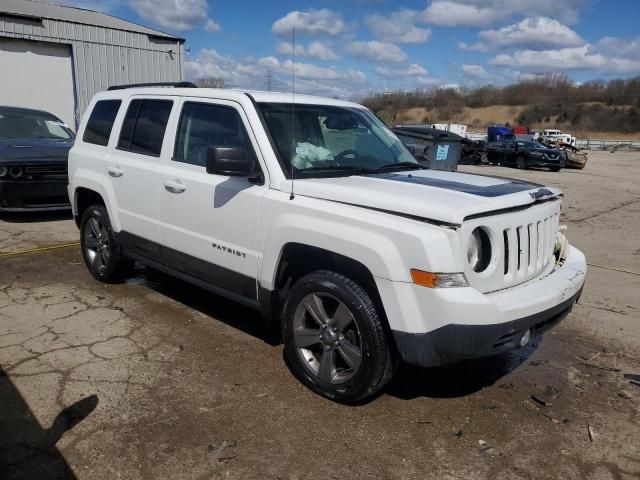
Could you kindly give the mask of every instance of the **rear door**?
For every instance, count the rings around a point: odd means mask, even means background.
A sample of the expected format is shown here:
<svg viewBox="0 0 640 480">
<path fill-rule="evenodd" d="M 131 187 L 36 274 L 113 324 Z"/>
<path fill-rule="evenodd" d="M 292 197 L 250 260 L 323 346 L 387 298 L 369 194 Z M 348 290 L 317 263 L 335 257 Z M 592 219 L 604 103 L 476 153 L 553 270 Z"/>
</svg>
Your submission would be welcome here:
<svg viewBox="0 0 640 480">
<path fill-rule="evenodd" d="M 113 189 L 120 226 L 120 241 L 129 251 L 153 260 L 161 261 L 159 218 L 158 210 L 157 171 L 163 148 L 166 128 L 174 103 L 170 97 L 136 96 L 131 99 L 122 116 L 121 127 L 115 146 L 107 159 L 105 167 Z"/>
<path fill-rule="evenodd" d="M 207 148 L 215 146 L 231 146 L 244 148 L 249 156 L 255 158 L 257 169 L 262 162 L 259 150 L 245 114 L 240 105 L 229 100 L 187 99 L 181 101 L 180 114 L 175 117 L 173 158 L 164 158 L 158 171 L 159 205 L 163 251 L 169 265 L 174 269 L 252 301 L 257 297 L 257 279 L 260 211 L 262 199 L 267 190 L 266 183 L 245 178 L 206 173 Z"/>
</svg>

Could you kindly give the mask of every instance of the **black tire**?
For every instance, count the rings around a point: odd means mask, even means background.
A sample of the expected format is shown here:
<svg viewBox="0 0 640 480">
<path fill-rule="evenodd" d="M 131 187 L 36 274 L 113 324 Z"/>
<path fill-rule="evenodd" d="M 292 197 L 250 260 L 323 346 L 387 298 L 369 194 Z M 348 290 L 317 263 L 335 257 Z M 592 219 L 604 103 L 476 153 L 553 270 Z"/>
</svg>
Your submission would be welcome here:
<svg viewBox="0 0 640 480">
<path fill-rule="evenodd" d="M 82 217 L 80 228 L 81 249 L 84 262 L 91 274 L 98 280 L 105 283 L 117 283 L 121 281 L 132 271 L 133 261 L 123 256 L 112 228 L 106 208 L 101 205 L 94 205 L 87 208 Z"/>
<path fill-rule="evenodd" d="M 285 352 L 292 372 L 304 384 L 318 394 L 335 401 L 348 404 L 358 403 L 380 391 L 392 377 L 396 363 L 390 337 L 372 299 L 362 287 L 343 275 L 329 271 L 319 270 L 299 279 L 292 288 L 286 300 L 282 318 L 282 337 L 284 341 Z M 326 340 L 317 340 L 307 348 L 299 348 L 300 328 L 300 310 L 305 319 L 313 324 L 313 317 L 303 302 L 310 298 L 321 298 L 326 308 L 330 309 L 333 302 L 345 307 L 351 316 L 349 325 L 351 329 L 337 330 L 333 327 L 333 335 L 339 337 L 337 347 L 324 344 Z M 335 375 L 331 381 L 322 378 L 320 374 L 325 354 L 333 352 L 334 359 Z M 356 344 L 360 350 L 360 359 L 356 370 L 347 363 L 343 349 L 352 348 Z M 331 318 L 328 310 L 325 315 L 333 322 L 338 316 L 335 309 Z M 321 333 L 320 337 L 326 333 L 319 325 L 316 333 Z M 309 338 L 314 340 L 317 336 L 307 334 Z M 347 368 L 340 371 L 340 363 Z M 319 365 L 316 373 L 314 363 Z"/>
<path fill-rule="evenodd" d="M 523 170 L 527 169 L 527 164 L 526 157 L 523 155 L 519 155 L 516 160 L 516 167 L 519 169 L 523 169 Z"/>
<path fill-rule="evenodd" d="M 556 172 L 560 171 L 560 167 L 550 167 L 550 171 L 552 172 Z"/>
</svg>

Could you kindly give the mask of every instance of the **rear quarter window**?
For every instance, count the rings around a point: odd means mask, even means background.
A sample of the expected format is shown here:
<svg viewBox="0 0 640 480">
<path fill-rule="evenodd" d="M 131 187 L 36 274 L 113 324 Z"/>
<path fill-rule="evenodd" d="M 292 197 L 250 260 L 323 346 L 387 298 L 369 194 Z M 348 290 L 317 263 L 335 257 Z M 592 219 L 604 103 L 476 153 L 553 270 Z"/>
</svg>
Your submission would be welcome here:
<svg viewBox="0 0 640 480">
<path fill-rule="evenodd" d="M 104 146 L 107 146 L 114 122 L 121 104 L 121 100 L 103 100 L 96 103 L 92 111 L 84 131 L 83 138 L 83 142 Z"/>
</svg>

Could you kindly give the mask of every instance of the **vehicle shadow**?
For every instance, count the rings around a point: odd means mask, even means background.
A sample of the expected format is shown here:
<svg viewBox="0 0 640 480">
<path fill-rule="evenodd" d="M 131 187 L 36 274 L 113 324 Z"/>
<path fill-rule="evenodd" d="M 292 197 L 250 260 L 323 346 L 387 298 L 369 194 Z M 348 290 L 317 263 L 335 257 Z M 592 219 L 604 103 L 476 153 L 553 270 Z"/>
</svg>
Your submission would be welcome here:
<svg viewBox="0 0 640 480">
<path fill-rule="evenodd" d="M 52 478 L 64 480 L 77 478 L 55 445 L 64 434 L 86 418 L 98 405 L 98 398 L 95 394 L 84 398 L 63 410 L 58 414 L 50 428 L 43 428 L 29 408 L 28 404 L 0 366 L 0 477 L 4 479 L 19 479 Z"/>
<path fill-rule="evenodd" d="M 4 212 L 0 213 L 0 220 L 9 223 L 26 223 L 49 222 L 69 220 L 73 219 L 71 209 L 67 210 L 46 212 L 32 212 L 34 213 L 24 212 L 17 213 L 11 212 Z"/>
<path fill-rule="evenodd" d="M 469 360 L 439 367 L 428 368 L 418 367 L 401 362 L 391 381 L 381 393 L 408 400 L 421 397 L 442 398 L 464 397 L 494 384 L 526 361 L 538 347 L 540 339 L 534 339 L 527 347 L 492 357 Z M 282 344 L 278 321 L 269 322 L 261 316 L 259 312 L 151 268 L 136 264 L 135 273 L 127 282 L 143 285 L 186 306 L 261 340 L 274 347 Z M 283 352 L 284 361 L 287 365 L 286 357 Z"/>
<path fill-rule="evenodd" d="M 428 368 L 418 367 L 402 363 L 398 368 L 394 376 L 383 392 L 389 395 L 406 400 L 420 397 L 443 398 L 453 398 L 467 396 L 499 382 L 506 375 L 516 369 L 526 361 L 538 347 L 540 339 L 536 339 L 524 348 L 491 357 L 467 360 L 444 366 Z"/>
<path fill-rule="evenodd" d="M 271 346 L 277 346 L 282 344 L 278 322 L 270 322 L 261 316 L 260 312 L 240 304 L 154 269 L 136 263 L 135 276 L 129 279 L 127 283 L 141 284 L 190 308 L 224 323 L 247 334 L 259 339 Z"/>
</svg>

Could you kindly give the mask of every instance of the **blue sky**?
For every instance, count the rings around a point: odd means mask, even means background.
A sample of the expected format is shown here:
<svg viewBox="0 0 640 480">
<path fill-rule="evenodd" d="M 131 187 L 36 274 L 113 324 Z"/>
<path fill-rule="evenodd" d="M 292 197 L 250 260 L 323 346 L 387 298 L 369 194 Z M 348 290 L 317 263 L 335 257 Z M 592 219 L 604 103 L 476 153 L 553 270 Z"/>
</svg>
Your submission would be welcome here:
<svg viewBox="0 0 640 480">
<path fill-rule="evenodd" d="M 161 0 L 69 0 L 72 4 L 105 11 L 110 14 L 184 37 L 190 50 L 184 64 L 187 78 L 210 77 L 222 78 L 227 86 L 265 89 L 269 73 L 273 89 L 289 91 L 291 82 L 291 31 L 296 30 L 296 90 L 303 92 L 340 97 L 352 97 L 389 89 L 410 89 L 449 85 L 475 86 L 488 83 L 505 84 L 545 73 L 565 73 L 578 82 L 593 79 L 621 78 L 640 75 L 640 0 L 435 0 L 407 1 L 377 0 L 320 0 L 303 2 L 286 0 L 251 1 Z"/>
</svg>

